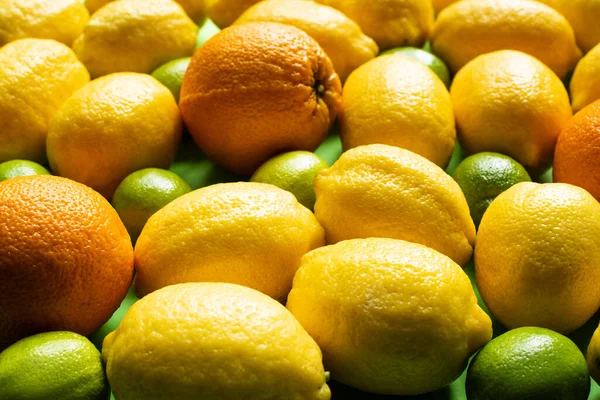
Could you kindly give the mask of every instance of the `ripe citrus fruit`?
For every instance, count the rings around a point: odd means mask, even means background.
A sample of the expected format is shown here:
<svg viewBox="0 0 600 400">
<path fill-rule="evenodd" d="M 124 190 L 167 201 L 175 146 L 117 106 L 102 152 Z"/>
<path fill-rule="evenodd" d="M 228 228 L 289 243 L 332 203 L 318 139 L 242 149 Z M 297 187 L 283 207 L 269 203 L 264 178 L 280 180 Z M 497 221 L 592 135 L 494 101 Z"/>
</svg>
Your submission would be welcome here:
<svg viewBox="0 0 600 400">
<path fill-rule="evenodd" d="M 557 138 L 572 114 L 568 94 L 563 84 L 557 76 L 538 60 L 524 53 L 510 50 L 505 50 L 482 55 L 469 62 L 455 77 L 451 89 L 451 94 L 460 143 L 471 154 L 486 151 L 496 152 L 508 155 L 526 167 L 535 170 L 542 170 L 550 165 Z"/>
<path fill-rule="evenodd" d="M 196 43 L 196 48 L 198 48 L 204 44 L 208 40 L 219 32 L 220 32 L 220 28 L 217 27 L 212 20 L 206 19 L 200 28 L 198 32 Z"/>
<path fill-rule="evenodd" d="M 454 149 L 456 138 L 455 122 L 450 95 L 441 80 L 424 64 L 408 56 L 395 54 L 377 58 L 359 67 L 349 78 L 344 86 L 342 108 L 339 124 L 342 141 L 345 150 L 368 144 L 383 144 L 397 146 L 414 152 L 428 159 L 443 168 L 447 165 Z"/>
<path fill-rule="evenodd" d="M 466 387 L 468 399 L 477 400 L 494 400 L 517 399 L 540 400 L 554 399 L 575 400 L 587 399 L 590 391 L 590 381 L 585 359 L 575 343 L 565 336 L 548 329 L 533 327 L 524 327 L 509 331 L 489 342 L 475 357 L 470 364 L 467 376 Z"/>
<path fill-rule="evenodd" d="M 204 17 L 204 0 L 174 0 L 180 4 L 191 19 L 195 22 L 199 24 L 203 23 Z M 85 4 L 89 11 L 93 13 L 106 4 L 114 0 L 85 0 Z"/>
<path fill-rule="evenodd" d="M 400 46 L 422 46 L 429 36 L 433 23 L 433 8 L 430 1 L 410 0 L 317 0 L 317 2 L 336 8 L 358 24 L 366 35 L 374 39 L 382 50 Z"/>
<path fill-rule="evenodd" d="M 183 58 L 170 61 L 164 64 L 152 72 L 152 76 L 160 82 L 171 91 L 176 101 L 179 102 L 180 93 L 184 75 L 190 63 L 191 57 Z"/>
<path fill-rule="evenodd" d="M 540 326 L 562 333 L 569 333 L 581 326 L 594 314 L 600 305 L 600 293 L 595 282 L 600 281 L 600 204 L 586 191 L 575 186 L 560 183 L 542 184 L 524 182 L 517 184 L 498 196 L 486 211 L 480 224 L 475 251 L 475 266 L 477 286 L 483 299 L 495 317 L 508 328 L 527 326 Z"/>
<path fill-rule="evenodd" d="M 284 300 L 291 288 L 293 277 L 300 263 L 300 258 L 307 252 L 324 244 L 323 230 L 311 212 L 299 203 L 291 193 L 268 184 L 239 182 L 214 185 L 191 192 L 173 201 L 150 218 L 137 241 L 135 252 L 137 274 L 135 284 L 136 293 L 141 296 L 172 284 L 199 281 L 231 282 L 254 288 L 278 300 Z"/>
<path fill-rule="evenodd" d="M 584 188 L 598 200 L 600 200 L 600 150 L 600 101 L 596 101 L 576 114 L 570 119 L 560 135 L 555 149 L 553 173 L 553 179 L 557 182 L 569 183 Z"/>
<path fill-rule="evenodd" d="M 600 45 L 598 45 L 582 58 L 576 67 L 570 82 L 570 92 L 572 99 L 573 112 L 577 112 L 586 106 L 600 99 Z"/>
<path fill-rule="evenodd" d="M 83 32 L 73 44 L 74 51 L 94 78 L 116 72 L 132 72 L 149 73 L 167 61 L 192 55 L 195 49 L 198 28 L 178 4 L 171 0 L 121 0 L 109 3 L 93 14 Z"/>
<path fill-rule="evenodd" d="M 205 6 L 206 14 L 219 28 L 225 28 L 229 26 L 247 9 L 261 0 L 205 0 Z"/>
<path fill-rule="evenodd" d="M 373 393 L 396 395 L 412 395 L 434 391 L 451 383 L 464 369 L 471 355 L 492 338 L 491 320 L 479 306 L 469 279 L 459 266 L 447 257 L 425 246 L 394 239 L 370 238 L 345 241 L 312 251 L 303 258 L 288 299 L 287 307 L 322 348 L 325 366 L 336 380 L 353 387 Z"/>
<path fill-rule="evenodd" d="M 283 151 L 300 150 L 313 151 L 324 139 L 338 112 L 341 101 L 341 85 L 329 59 L 317 42 L 301 30 L 292 26 L 268 22 L 257 22 L 233 26 L 220 32 L 199 48 L 193 57 L 183 82 L 180 101 L 181 112 L 188 128 L 198 146 L 212 159 L 237 174 L 249 176 L 266 160 Z"/>
<path fill-rule="evenodd" d="M 137 239 L 148 219 L 159 210 L 175 199 L 191 191 L 190 187 L 187 182 L 174 173 L 167 170 L 155 168 L 147 168 L 135 172 L 129 175 L 120 183 L 115 192 L 111 202 L 127 229 L 133 241 Z"/>
<path fill-rule="evenodd" d="M 596 382 L 596 383 L 600 382 L 600 325 L 595 331 L 588 346 L 586 358 L 587 360 L 588 370 L 591 376 Z"/>
<path fill-rule="evenodd" d="M 91 342 L 83 336 L 70 332 L 61 331 L 37 334 L 21 340 L 12 345 L 0 353 L 0 386 L 3 390 L 0 394 L 0 399 L 21 400 L 44 400 L 56 398 L 63 400 L 104 400 L 108 398 L 109 389 L 102 362 L 101 354 Z"/>
<path fill-rule="evenodd" d="M 70 47 L 83 30 L 89 18 L 89 13 L 81 0 L 1 0 L 0 5 L 0 47 L 12 41 L 27 38 L 52 39 L 65 44 Z"/>
<path fill-rule="evenodd" d="M 503 192 L 514 185 L 521 182 L 531 182 L 531 178 L 523 166 L 510 157 L 498 153 L 484 152 L 469 156 L 461 162 L 454 171 L 452 176 L 461 188 L 469 205 L 471 216 L 476 226 L 478 226 L 482 217 L 489 206 L 496 197 Z"/>
<path fill-rule="evenodd" d="M 66 46 L 53 40 L 23 39 L 7 44 L 0 48 L 0 126 L 0 162 L 16 159 L 25 159 L 43 163 L 46 159 L 46 137 L 50 120 L 66 100 L 78 89 L 87 83 L 91 77 L 72 51 Z"/>
<path fill-rule="evenodd" d="M 314 178 L 318 172 L 329 167 L 327 163 L 312 152 L 296 151 L 282 154 L 272 158 L 263 164 L 252 176 L 250 181 L 255 182 L 271 184 L 288 191 L 292 193 L 301 204 L 312 210 L 316 200 L 313 184 Z"/>
<path fill-rule="evenodd" d="M 537 0 L 548 5 L 555 9 L 567 18 L 574 31 L 578 45 L 584 53 L 588 52 L 600 42 L 600 28 L 597 17 L 600 15 L 600 0 Z"/>
<path fill-rule="evenodd" d="M 129 236 L 116 212 L 104 198 L 86 186 L 64 178 L 47 175 L 14 178 L 0 182 L 0 212 L 2 219 L 0 226 L 0 350 L 26 336 L 40 332 L 54 330 L 67 330 L 86 335 L 91 334 L 107 321 L 125 296 L 131 283 L 133 271 L 133 250 Z"/>
<path fill-rule="evenodd" d="M 282 305 L 260 292 L 241 286 L 224 283 L 188 283 L 166 287 L 143 298 L 132 306 L 115 332 L 106 337 L 103 347 L 103 356 L 107 366 L 108 379 L 117 398 L 154 400 L 165 399 L 244 400 L 278 399 L 329 400 L 331 396 L 325 380 L 321 351 L 315 342 L 292 315 Z"/>
<path fill-rule="evenodd" d="M 470 260 L 475 239 L 475 229 L 466 200 L 457 183 L 439 167 L 419 155 L 400 148 L 384 145 L 371 145 L 357 147 L 346 152 L 329 168 L 318 173 L 314 182 L 316 195 L 315 214 L 325 231 L 328 244 L 354 238 L 385 237 L 405 240 L 423 244 L 446 255 L 462 266 Z"/>
<path fill-rule="evenodd" d="M 34 162 L 29 161 L 25 160 L 13 160 L 0 163 L 0 181 L 15 177 L 37 175 L 48 175 L 51 173 L 41 165 Z"/>
<path fill-rule="evenodd" d="M 383 52 L 379 55 L 394 54 L 401 54 L 416 59 L 429 67 L 442 81 L 449 89 L 451 81 L 450 73 L 444 62 L 437 56 L 425 50 L 413 47 L 398 47 Z"/>
<path fill-rule="evenodd" d="M 433 5 L 435 13 L 438 14 L 445 8 L 454 3 L 458 1 L 459 0 L 433 0 Z"/>
<path fill-rule="evenodd" d="M 118 73 L 94 80 L 73 95 L 63 106 L 52 121 L 47 138 L 47 152 L 52 170 L 57 174 L 88 185 L 110 199 L 116 188 L 125 177 L 136 170 L 149 167 L 168 168 L 173 158 L 180 140 L 182 125 L 177 105 L 170 91 L 149 75 L 134 73 Z"/>
<path fill-rule="evenodd" d="M 464 0 L 453 4 L 441 12 L 434 27 L 431 38 L 433 52 L 445 61 L 454 74 L 470 61 L 480 55 L 500 50 L 517 50 L 532 55 L 544 63 L 561 78 L 571 71 L 581 56 L 581 52 L 576 44 L 573 30 L 566 19 L 554 9 L 536 1 L 510 0 Z"/>
<path fill-rule="evenodd" d="M 353 70 L 376 56 L 378 52 L 378 46 L 371 38 L 365 35 L 357 24 L 342 13 L 334 8 L 303 0 L 272 0 L 259 2 L 247 10 L 236 20 L 236 24 L 261 21 L 276 22 L 295 26 L 308 34 L 319 43 L 331 60 L 334 68 L 343 82 Z"/>
</svg>

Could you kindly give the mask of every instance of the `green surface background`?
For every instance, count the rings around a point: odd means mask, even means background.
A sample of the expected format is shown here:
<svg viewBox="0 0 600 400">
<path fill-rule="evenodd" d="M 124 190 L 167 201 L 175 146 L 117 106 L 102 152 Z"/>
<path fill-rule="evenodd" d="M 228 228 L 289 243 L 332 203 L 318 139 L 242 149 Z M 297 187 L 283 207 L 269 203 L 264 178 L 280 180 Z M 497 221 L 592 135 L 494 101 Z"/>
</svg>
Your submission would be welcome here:
<svg viewBox="0 0 600 400">
<path fill-rule="evenodd" d="M 217 183 L 243 180 L 243 178 L 231 174 L 208 159 L 195 145 L 186 132 L 176 160 L 170 169 L 183 177 L 195 189 Z M 335 375 L 330 383 L 333 395 L 332 400 L 338 400 L 354 399 L 359 400 L 370 400 L 400 398 L 405 399 L 443 399 L 462 400 L 466 399 L 465 390 L 466 370 L 456 381 L 447 387 L 436 392 L 424 395 L 407 397 L 374 395 L 357 391 L 335 382 Z M 109 321 L 90 338 L 100 350 L 103 338 L 117 327 L 129 308 L 137 299 L 131 290 L 120 307 Z M 329 135 L 315 152 L 331 165 L 337 160 L 342 153 L 342 146 L 337 129 L 334 125 Z M 589 341 L 600 320 L 600 312 L 593 317 L 581 328 L 569 336 L 585 354 Z M 450 174 L 465 156 L 458 143 L 447 170 Z M 474 266 L 471 260 L 465 270 L 472 282 L 480 305 L 490 314 L 480 297 L 475 284 Z M 600 400 L 600 388 L 593 380 L 590 399 Z M 501 334 L 507 330 L 492 317 L 494 336 Z M 536 179 L 541 182 L 551 182 L 551 169 Z"/>
</svg>

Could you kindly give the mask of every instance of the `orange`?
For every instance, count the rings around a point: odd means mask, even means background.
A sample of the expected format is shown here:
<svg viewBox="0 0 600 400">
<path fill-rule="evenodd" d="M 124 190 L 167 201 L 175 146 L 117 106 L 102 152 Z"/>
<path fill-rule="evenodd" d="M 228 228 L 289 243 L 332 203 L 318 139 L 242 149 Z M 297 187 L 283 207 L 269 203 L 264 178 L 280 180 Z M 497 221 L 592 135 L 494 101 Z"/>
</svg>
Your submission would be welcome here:
<svg viewBox="0 0 600 400">
<path fill-rule="evenodd" d="M 329 58 L 317 42 L 298 28 L 277 23 L 259 22 L 232 26 L 222 31 L 205 43 L 194 55 L 184 78 L 180 98 L 181 113 L 197 145 L 212 159 L 231 171 L 243 175 L 250 175 L 266 160 L 281 152 L 297 150 L 313 151 L 325 138 L 339 111 L 341 100 L 341 84 Z"/>
<path fill-rule="evenodd" d="M 600 100 L 586 107 L 570 119 L 558 138 L 554 158 L 553 178 L 555 182 L 568 183 L 582 187 L 592 194 L 596 199 L 600 201 Z"/>
<path fill-rule="evenodd" d="M 129 235 L 114 209 L 100 194 L 81 184 L 61 177 L 44 175 L 13 178 L 0 183 L 0 214 L 2 218 L 0 225 L 0 350 L 26 336 L 45 331 L 67 330 L 88 336 L 108 320 L 124 298 L 131 283 L 133 271 L 133 251 Z"/>
</svg>

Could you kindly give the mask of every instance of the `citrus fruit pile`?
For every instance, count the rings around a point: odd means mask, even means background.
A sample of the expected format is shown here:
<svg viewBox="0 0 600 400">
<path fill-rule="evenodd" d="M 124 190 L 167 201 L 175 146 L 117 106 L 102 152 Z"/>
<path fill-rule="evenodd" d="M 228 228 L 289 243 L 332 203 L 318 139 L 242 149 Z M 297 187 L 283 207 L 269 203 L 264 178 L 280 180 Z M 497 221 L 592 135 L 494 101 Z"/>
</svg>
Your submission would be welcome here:
<svg viewBox="0 0 600 400">
<path fill-rule="evenodd" d="M 586 400 L 600 397 L 600 183 L 600 0 L 0 0 L 0 400 L 360 400 L 402 398 L 470 400 Z"/>
</svg>

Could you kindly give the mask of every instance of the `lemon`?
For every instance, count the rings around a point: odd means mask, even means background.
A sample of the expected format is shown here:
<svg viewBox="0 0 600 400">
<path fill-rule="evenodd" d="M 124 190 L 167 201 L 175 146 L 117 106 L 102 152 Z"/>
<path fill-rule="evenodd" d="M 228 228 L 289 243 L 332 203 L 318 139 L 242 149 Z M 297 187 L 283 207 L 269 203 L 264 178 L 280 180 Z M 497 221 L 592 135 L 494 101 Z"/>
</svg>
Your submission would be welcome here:
<svg viewBox="0 0 600 400">
<path fill-rule="evenodd" d="M 88 185 L 110 199 L 116 188 L 123 179 L 132 172 L 149 167 L 167 168 L 173 159 L 180 140 L 182 125 L 177 105 L 170 91 L 149 75 L 134 73 L 116 73 L 94 80 L 74 94 L 62 107 L 52 121 L 47 138 L 47 150 L 51 168 L 57 174 Z"/>
<path fill-rule="evenodd" d="M 51 173 L 41 165 L 34 162 L 29 161 L 25 160 L 13 160 L 0 163 L 0 181 L 1 181 L 15 177 L 37 175 L 47 175 Z"/>
<path fill-rule="evenodd" d="M 118 186 L 113 196 L 111 203 L 119 215 L 133 241 L 136 240 L 148 219 L 156 212 L 175 199 L 191 191 L 190 187 L 187 182 L 174 173 L 169 171 L 156 168 L 147 168 L 135 172 L 127 176 Z"/>
<path fill-rule="evenodd" d="M 400 239 L 423 244 L 441 252 L 463 266 L 469 261 L 475 241 L 475 229 L 466 200 L 457 183 L 439 167 L 420 156 L 407 150 L 385 145 L 368 145 L 346 151 L 331 168 L 323 170 L 317 174 L 314 184 L 316 195 L 315 214 L 325 231 L 328 244 L 354 238 L 383 237 Z"/>
<path fill-rule="evenodd" d="M 576 44 L 573 30 L 566 19 L 554 9 L 536 1 L 510 0 L 463 0 L 453 4 L 441 12 L 434 27 L 431 38 L 433 52 L 444 60 L 454 73 L 477 56 L 499 50 L 517 50 L 532 55 L 544 63 L 561 78 L 571 71 L 581 56 L 581 52 Z"/>
<path fill-rule="evenodd" d="M 342 96 L 342 112 L 339 122 L 342 141 L 345 149 L 371 144 L 384 144 L 396 146 L 412 151 L 428 159 L 441 167 L 445 167 L 450 159 L 455 146 L 456 136 L 454 116 L 451 99 L 443 82 L 424 64 L 410 57 L 394 54 L 377 58 L 359 67 L 346 82 Z"/>
<path fill-rule="evenodd" d="M 94 78 L 116 72 L 131 72 L 150 73 L 162 64 L 173 59 L 191 56 L 195 49 L 198 28 L 178 4 L 171 0 L 122 0 L 109 3 L 93 14 L 83 32 L 73 44 L 74 51 Z"/>
<path fill-rule="evenodd" d="M 329 167 L 327 163 L 319 157 L 313 153 L 305 151 L 294 151 L 275 156 L 263 164 L 252 176 L 250 181 L 271 184 L 288 191 L 292 193 L 301 204 L 312 210 L 316 201 L 316 197 L 313 186 L 313 182 L 315 177 L 318 172 Z"/>
<path fill-rule="evenodd" d="M 600 15 L 600 0 L 536 0 L 555 9 L 563 15 L 568 20 L 574 31 L 578 45 L 585 54 L 600 42 L 600 27 L 598 24 L 598 15 Z"/>
<path fill-rule="evenodd" d="M 179 101 L 179 97 L 184 76 L 188 66 L 190 65 L 191 57 L 187 57 L 170 61 L 164 64 L 152 72 L 152 76 L 169 89 L 178 103 Z"/>
<path fill-rule="evenodd" d="M 84 66 L 78 61 L 74 53 L 66 46 L 53 40 L 31 39 L 22 39 L 0 47 L 0 122 L 0 162 L 16 159 L 24 159 L 42 163 L 46 160 L 46 138 L 50 120 L 66 100 L 78 89 L 87 83 L 90 77 Z"/>
<path fill-rule="evenodd" d="M 105 375 L 100 353 L 88 339 L 76 333 L 59 331 L 39 334 L 20 340 L 4 350 L 0 355 L 0 400 L 46 400 L 51 399 L 72 400 L 105 400 L 108 396 L 108 383 Z"/>
<path fill-rule="evenodd" d="M 206 14 L 218 27 L 222 29 L 229 26 L 234 23 L 237 18 L 247 9 L 261 0 L 205 0 L 205 8 Z"/>
<path fill-rule="evenodd" d="M 88 10 L 91 15 L 93 13 L 106 4 L 114 0 L 85 0 L 84 3 Z"/>
<path fill-rule="evenodd" d="M 411 0 L 316 0 L 318 2 L 338 9 L 358 24 L 366 35 L 374 39 L 382 51 L 387 49 L 399 46 L 422 46 L 429 36 L 433 23 L 433 9 L 431 1 Z"/>
<path fill-rule="evenodd" d="M 558 136 L 572 115 L 568 93 L 559 78 L 540 61 L 531 56 L 521 52 L 509 50 L 503 50 L 479 56 L 470 62 L 455 76 L 451 89 L 451 94 L 460 143 L 471 154 L 486 151 L 502 153 L 513 158 L 525 167 L 533 170 L 542 171 L 550 165 Z"/>
<path fill-rule="evenodd" d="M 477 304 L 477 300 L 468 277 L 459 266 L 447 257 L 425 246 L 394 239 L 369 238 L 344 241 L 309 252 L 303 259 L 288 300 L 287 307 L 322 348 L 325 365 L 335 380 L 356 388 L 373 393 L 395 395 L 412 395 L 434 391 L 448 385 L 460 375 L 472 354 L 492 338 L 491 320 Z"/>
<path fill-rule="evenodd" d="M 358 25 L 336 9 L 316 3 L 303 0 L 272 0 L 260 2 L 248 9 L 236 20 L 236 24 L 262 21 L 284 23 L 302 29 L 317 41 L 331 59 L 335 70 L 343 82 L 353 70 L 376 56 L 378 52 L 378 46 L 373 40 L 364 34 Z"/>
<path fill-rule="evenodd" d="M 587 360 L 588 370 L 591 376 L 596 382 L 596 383 L 600 382 L 600 325 L 595 331 L 588 346 L 586 358 Z"/>
<path fill-rule="evenodd" d="M 600 99 L 600 45 L 598 45 L 582 58 L 575 69 L 570 84 L 570 91 L 572 99 L 572 106 L 575 113 L 595 101 Z"/>
<path fill-rule="evenodd" d="M 596 284 L 600 279 L 600 205 L 586 190 L 567 184 L 540 184 L 523 182 L 515 185 L 497 197 L 485 213 L 480 224 L 475 252 L 476 281 L 482 298 L 494 316 L 508 328 L 527 326 L 545 327 L 565 334 L 569 333 L 581 326 L 594 314 L 600 305 L 600 294 Z"/>
<path fill-rule="evenodd" d="M 209 39 L 215 35 L 220 32 L 220 28 L 215 25 L 213 21 L 207 18 L 200 28 L 198 32 L 196 44 L 196 48 L 200 47 Z"/>
<path fill-rule="evenodd" d="M 449 89 L 451 81 L 450 73 L 447 67 L 441 59 L 435 55 L 423 49 L 412 47 L 398 47 L 385 51 L 379 55 L 394 54 L 401 54 L 415 59 L 427 65 L 442 81 Z"/>
<path fill-rule="evenodd" d="M 204 0 L 174 0 L 180 4 L 185 11 L 192 20 L 197 23 L 202 23 L 204 20 Z M 94 13 L 96 11 L 101 7 L 114 0 L 85 0 L 85 3 L 90 13 Z"/>
<path fill-rule="evenodd" d="M 482 217 L 489 206 L 496 197 L 503 192 L 514 185 L 521 182 L 530 182 L 531 179 L 524 167 L 511 158 L 502 154 L 487 152 L 483 152 L 468 157 L 461 162 L 454 171 L 452 175 L 461 188 L 466 198 L 469 205 L 470 212 L 476 226 L 478 226 Z"/>
<path fill-rule="evenodd" d="M 454 3 L 458 1 L 459 0 L 433 0 L 433 5 L 435 13 L 438 14 L 445 8 Z"/>
<path fill-rule="evenodd" d="M 103 356 L 107 366 L 107 375 L 116 398 L 124 399 L 165 400 L 170 399 L 243 400 L 330 400 L 331 394 L 325 380 L 321 351 L 315 342 L 292 315 L 280 304 L 260 292 L 241 286 L 223 283 L 189 283 L 170 286 L 157 291 L 140 300 L 131 307 L 117 329 L 106 337 L 103 346 Z"/>
<path fill-rule="evenodd" d="M 135 284 L 136 293 L 142 296 L 168 285 L 179 283 L 204 281 L 230 282 L 254 288 L 278 300 L 284 301 L 291 287 L 293 277 L 300 264 L 300 258 L 309 251 L 324 244 L 324 233 L 313 214 L 298 202 L 291 193 L 268 184 L 239 182 L 219 184 L 196 190 L 173 201 L 150 218 L 144 228 L 136 244 L 135 253 L 137 274 Z"/>
<path fill-rule="evenodd" d="M 515 399 L 544 400 L 548 399 L 581 400 L 587 399 L 590 391 L 590 381 L 585 359 L 575 343 L 565 336 L 548 329 L 532 327 L 523 327 L 507 332 L 491 341 L 478 353 L 469 366 L 466 384 L 467 396 L 469 400 L 494 400 Z"/>
<path fill-rule="evenodd" d="M 12 41 L 27 38 L 52 39 L 70 46 L 83 30 L 89 18 L 89 14 L 86 8 L 80 0 L 0 0 L 0 47 Z"/>
</svg>

